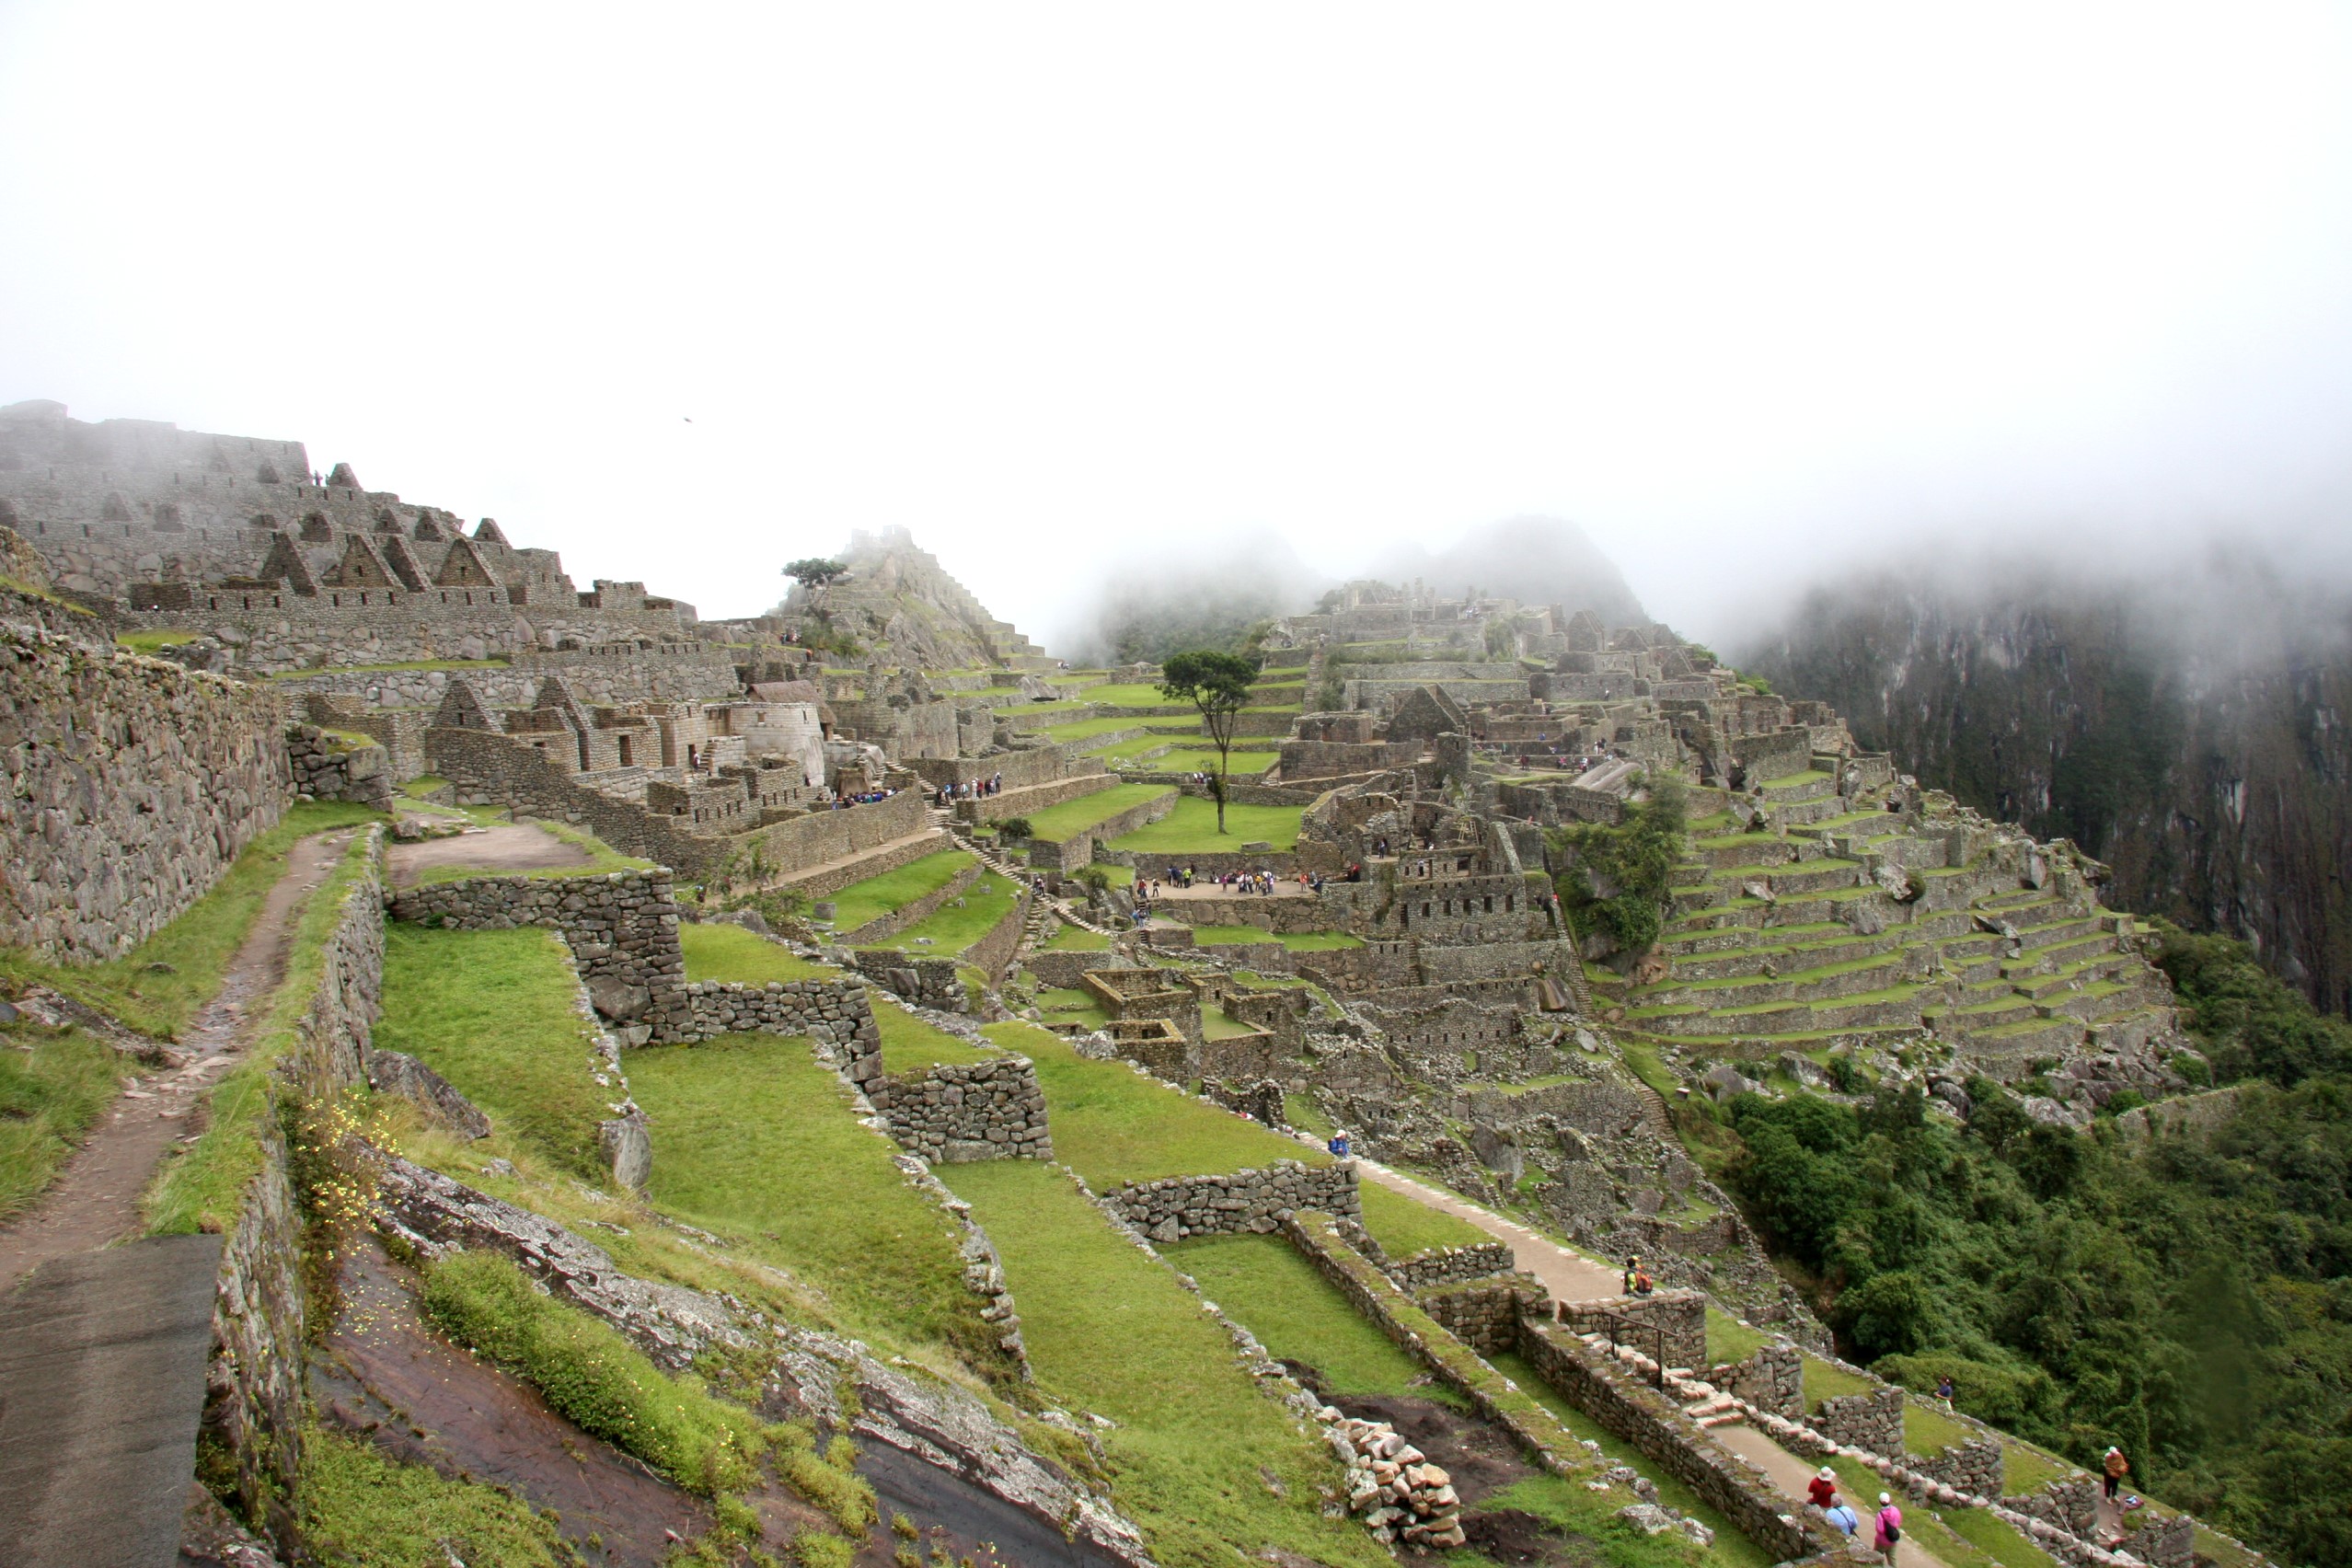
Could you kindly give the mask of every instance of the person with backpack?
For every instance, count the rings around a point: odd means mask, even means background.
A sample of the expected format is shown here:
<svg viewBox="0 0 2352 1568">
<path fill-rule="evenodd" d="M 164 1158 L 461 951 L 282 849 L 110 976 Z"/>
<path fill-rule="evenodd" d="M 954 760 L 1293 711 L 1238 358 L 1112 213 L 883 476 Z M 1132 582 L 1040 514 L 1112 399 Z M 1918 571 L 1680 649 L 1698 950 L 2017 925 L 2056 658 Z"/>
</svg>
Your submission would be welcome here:
<svg viewBox="0 0 2352 1568">
<path fill-rule="evenodd" d="M 1889 1565 L 1895 1562 L 1895 1548 L 1901 1539 L 1902 1514 L 1887 1492 L 1881 1492 L 1878 1498 L 1880 1507 L 1874 1521 L 1874 1547 Z"/>
<path fill-rule="evenodd" d="M 2104 1456 L 2102 1468 L 2104 1498 L 2111 1503 L 2116 1499 L 2120 1486 L 2130 1469 L 2129 1463 L 2117 1447 L 2110 1446 Z"/>
</svg>

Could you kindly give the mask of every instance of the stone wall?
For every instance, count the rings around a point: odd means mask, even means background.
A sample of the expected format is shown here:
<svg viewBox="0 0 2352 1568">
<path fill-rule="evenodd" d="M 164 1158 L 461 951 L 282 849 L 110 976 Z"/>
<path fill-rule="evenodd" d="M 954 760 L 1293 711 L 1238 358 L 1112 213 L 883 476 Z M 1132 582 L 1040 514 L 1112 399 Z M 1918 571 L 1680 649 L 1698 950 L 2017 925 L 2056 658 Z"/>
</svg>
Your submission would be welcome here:
<svg viewBox="0 0 2352 1568">
<path fill-rule="evenodd" d="M 1095 847 L 1165 817 L 1182 797 L 1173 790 L 1166 795 L 1139 802 L 1058 843 L 1032 839 L 1027 847 L 1028 864 L 1043 870 L 1075 870 L 1096 859 Z"/>
<path fill-rule="evenodd" d="M 1013 904 L 988 932 L 963 951 L 960 962 L 982 969 L 992 985 L 1001 984 L 1024 936 L 1033 891 L 1025 882 L 1020 885 Z"/>
<path fill-rule="evenodd" d="M 1710 1374 L 1708 1379 L 1759 1409 L 1793 1421 L 1804 1418 L 1803 1356 L 1797 1346 L 1784 1339 L 1761 1347 L 1743 1363 Z"/>
<path fill-rule="evenodd" d="M 1831 1441 L 1891 1458 L 1900 1458 L 1907 1450 L 1904 1416 L 1906 1394 L 1900 1388 L 1882 1387 L 1869 1393 L 1826 1398 L 1810 1424 Z"/>
<path fill-rule="evenodd" d="M 1613 1434 L 1633 1445 L 1721 1513 L 1744 1535 L 1780 1561 L 1805 1558 L 1843 1546 L 1826 1521 L 1797 1514 L 1740 1461 L 1660 1391 L 1632 1381 L 1566 1332 L 1532 1320 L 1523 1320 L 1517 1348 L 1520 1355 L 1553 1390 Z"/>
<path fill-rule="evenodd" d="M 1999 1496 L 2005 1475 L 2002 1446 L 1989 1435 L 1943 1447 L 1936 1456 L 1911 1458 L 1910 1467 L 1916 1471 L 1973 1496 L 1990 1498 Z"/>
<path fill-rule="evenodd" d="M 1138 1231 L 1163 1244 L 1192 1235 L 1251 1233 L 1269 1234 L 1280 1229 L 1282 1219 L 1297 1209 L 1312 1209 L 1360 1222 L 1361 1214 L 1355 1170 L 1351 1161 L 1319 1168 L 1284 1159 L 1268 1168 L 1225 1174 L 1173 1178 L 1125 1186 L 1104 1195 L 1106 1202 Z"/>
<path fill-rule="evenodd" d="M 1666 1289 L 1649 1296 L 1623 1296 L 1561 1305 L 1561 1320 L 1573 1333 L 1601 1332 L 1655 1357 L 1663 1345 L 1663 1366 L 1694 1371 L 1706 1367 L 1705 1295 L 1693 1289 Z M 1625 1326 L 1629 1321 L 1637 1327 L 1629 1332 Z"/>
<path fill-rule="evenodd" d="M 695 1043 L 739 1032 L 803 1036 L 849 1051 L 870 1045 L 879 1051 L 880 1037 L 863 984 L 846 979 L 807 979 L 755 986 L 723 982 L 687 982 L 677 992 L 685 1017 L 680 1024 L 653 1035 L 656 1039 Z"/>
<path fill-rule="evenodd" d="M 1002 1159 L 1052 1159 L 1053 1151 L 1045 1102 L 1030 1060 L 1016 1056 L 969 1064 L 939 1064 L 924 1073 L 886 1078 L 865 1090 L 897 1141 L 909 1152 L 933 1163 L 957 1163 Z"/>
<path fill-rule="evenodd" d="M 270 1074 L 271 1109 L 255 1117 L 262 1166 L 247 1186 L 235 1221 L 229 1225 L 216 1284 L 203 1428 L 208 1446 L 219 1450 L 244 1514 L 281 1533 L 286 1521 L 270 1512 L 273 1502 L 293 1493 L 302 1452 L 307 1303 L 303 1278 L 305 1224 L 294 1189 L 284 1119 L 274 1108 L 317 1101 L 365 1081 L 365 1061 L 380 1001 L 384 940 L 381 887 L 377 864 L 381 829 L 370 826 L 356 849 L 357 871 L 343 882 L 329 881 L 317 895 L 340 898 L 341 911 L 313 973 L 290 974 L 284 984 L 312 988 Z"/>
<path fill-rule="evenodd" d="M 616 1023 L 618 1036 L 628 1044 L 706 1039 L 695 1001 L 687 998 L 671 872 L 659 869 L 568 878 L 490 877 L 399 890 L 390 905 L 394 918 L 461 929 L 487 929 L 535 926 L 555 929 L 563 936 L 599 1013 Z"/>
<path fill-rule="evenodd" d="M 1453 1285 L 1417 1294 L 1420 1307 L 1455 1336 L 1485 1356 L 1516 1348 L 1520 1318 L 1525 1310 L 1549 1311 L 1548 1294 L 1540 1284 L 1528 1279 L 1507 1277 L 1498 1280 Z"/>
<path fill-rule="evenodd" d="M 0 941 L 65 961 L 105 961 L 128 951 L 208 892 L 247 844 L 279 820 L 292 789 L 276 694 L 115 650 L 110 643 L 42 628 L 61 613 L 45 601 L 0 588 L 0 758 L 11 785 L 0 805 Z"/>
<path fill-rule="evenodd" d="M 1455 1248 L 1431 1250 L 1387 1263 L 1384 1270 L 1400 1287 L 1415 1293 L 1435 1286 L 1511 1273 L 1515 1265 L 1513 1251 L 1506 1242 L 1493 1241 Z"/>
<path fill-rule="evenodd" d="M 303 723 L 286 726 L 284 739 L 294 791 L 314 800 L 346 801 L 365 804 L 388 813 L 392 807 L 393 791 L 392 767 L 385 746 L 375 743 L 355 746 L 340 744 L 315 724 Z"/>
<path fill-rule="evenodd" d="M 944 1012 L 962 1013 L 969 1011 L 971 1003 L 953 958 L 908 952 L 896 949 L 868 949 L 853 951 L 848 957 L 858 971 L 875 984 L 915 1005 Z"/>
</svg>

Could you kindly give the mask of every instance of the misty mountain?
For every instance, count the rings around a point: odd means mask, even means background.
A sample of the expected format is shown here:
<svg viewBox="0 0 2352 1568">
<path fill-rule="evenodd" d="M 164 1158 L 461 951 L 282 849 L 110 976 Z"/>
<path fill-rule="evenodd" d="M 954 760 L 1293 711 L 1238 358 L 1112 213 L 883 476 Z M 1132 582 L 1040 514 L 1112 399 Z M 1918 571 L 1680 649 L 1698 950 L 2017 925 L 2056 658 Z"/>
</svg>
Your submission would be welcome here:
<svg viewBox="0 0 2352 1568">
<path fill-rule="evenodd" d="M 1452 543 L 1434 550 L 1416 542 L 1402 543 L 1378 559 L 1370 574 L 1395 582 L 1420 577 L 1441 594 L 1458 595 L 1471 588 L 1536 605 L 1560 605 L 1569 613 L 1589 609 L 1611 626 L 1645 625 L 1650 619 L 1616 566 L 1576 525 L 1561 519 L 1528 516 L 1503 520 L 1476 528 Z"/>
<path fill-rule="evenodd" d="M 1779 627 L 1739 648 L 1736 662 L 1789 695 L 1832 702 L 1866 744 L 1893 753 L 1898 767 L 2039 836 L 2070 837 L 2115 868 L 2113 903 L 2252 941 L 2273 969 L 2326 1009 L 2352 1010 L 2352 894 L 2342 875 L 2352 847 L 2352 593 L 2289 583 L 2242 555 L 2217 555 L 2173 571 L 2109 567 L 2096 575 L 2018 565 L 1961 583 L 1952 573 L 1868 573 L 1808 594 Z"/>
<path fill-rule="evenodd" d="M 1089 612 L 1058 640 L 1078 663 L 1092 664 L 1162 661 L 1174 652 L 1201 647 L 1238 651 L 1250 628 L 1259 622 L 1308 609 L 1332 578 L 1312 569 L 1281 537 L 1262 534 L 1235 534 L 1222 536 L 1167 540 L 1147 552 L 1126 555 L 1105 565 L 1081 595 Z"/>
</svg>

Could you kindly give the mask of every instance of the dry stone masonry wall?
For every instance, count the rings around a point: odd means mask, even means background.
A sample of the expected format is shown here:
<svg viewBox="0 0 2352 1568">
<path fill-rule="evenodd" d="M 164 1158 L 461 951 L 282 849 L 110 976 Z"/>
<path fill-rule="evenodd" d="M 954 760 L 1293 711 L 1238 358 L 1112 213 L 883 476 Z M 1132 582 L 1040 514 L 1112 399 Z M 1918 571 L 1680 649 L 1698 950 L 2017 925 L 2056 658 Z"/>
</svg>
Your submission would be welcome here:
<svg viewBox="0 0 2352 1568">
<path fill-rule="evenodd" d="M 1127 1185 L 1105 1195 L 1105 1201 L 1136 1230 L 1165 1245 L 1192 1235 L 1253 1233 L 1270 1234 L 1281 1229 L 1281 1221 L 1295 1210 L 1310 1209 L 1360 1221 L 1361 1214 L 1355 1170 L 1352 1161 L 1317 1168 L 1284 1159 L 1266 1169 L 1216 1175 L 1173 1178 Z"/>
<path fill-rule="evenodd" d="M 289 725 L 283 732 L 294 791 L 316 800 L 358 802 L 390 812 L 393 796 L 392 770 L 386 747 L 374 742 L 360 745 L 340 744 L 316 724 Z"/>
<path fill-rule="evenodd" d="M 1053 1151 L 1045 1102 L 1030 1060 L 1020 1056 L 977 1063 L 937 1065 L 921 1074 L 885 1078 L 867 1094 L 898 1142 L 911 1153 L 933 1163 L 959 1163 L 1002 1159 L 1052 1159 Z"/>
<path fill-rule="evenodd" d="M 0 755 L 10 786 L 0 801 L 0 944 L 28 947 L 64 960 L 104 960 L 121 955 L 188 908 L 213 884 L 248 843 L 279 820 L 291 789 L 275 695 L 42 628 L 55 607 L 0 587 Z"/>
</svg>

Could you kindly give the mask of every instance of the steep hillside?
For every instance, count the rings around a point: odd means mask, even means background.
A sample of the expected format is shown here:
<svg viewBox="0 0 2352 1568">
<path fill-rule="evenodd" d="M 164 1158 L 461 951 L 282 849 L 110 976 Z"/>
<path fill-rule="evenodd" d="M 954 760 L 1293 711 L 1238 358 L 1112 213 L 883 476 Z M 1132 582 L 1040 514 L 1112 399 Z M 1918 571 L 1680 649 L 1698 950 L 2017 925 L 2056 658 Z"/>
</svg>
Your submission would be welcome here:
<svg viewBox="0 0 2352 1568">
<path fill-rule="evenodd" d="M 2352 1005 L 2352 898 L 2338 872 L 2352 850 L 2352 746 L 2343 724 L 2352 696 L 2346 598 L 2285 587 L 2242 561 L 2162 579 L 2083 584 L 2026 567 L 1969 588 L 1893 575 L 1862 578 L 1808 594 L 1784 624 L 1747 649 L 1744 663 L 1790 696 L 1825 700 L 1845 714 L 1862 744 L 1885 750 L 1923 782 L 2044 836 L 2068 836 L 2114 867 L 2113 903 L 2242 937 L 2318 1004 L 2341 1011 Z"/>
</svg>

